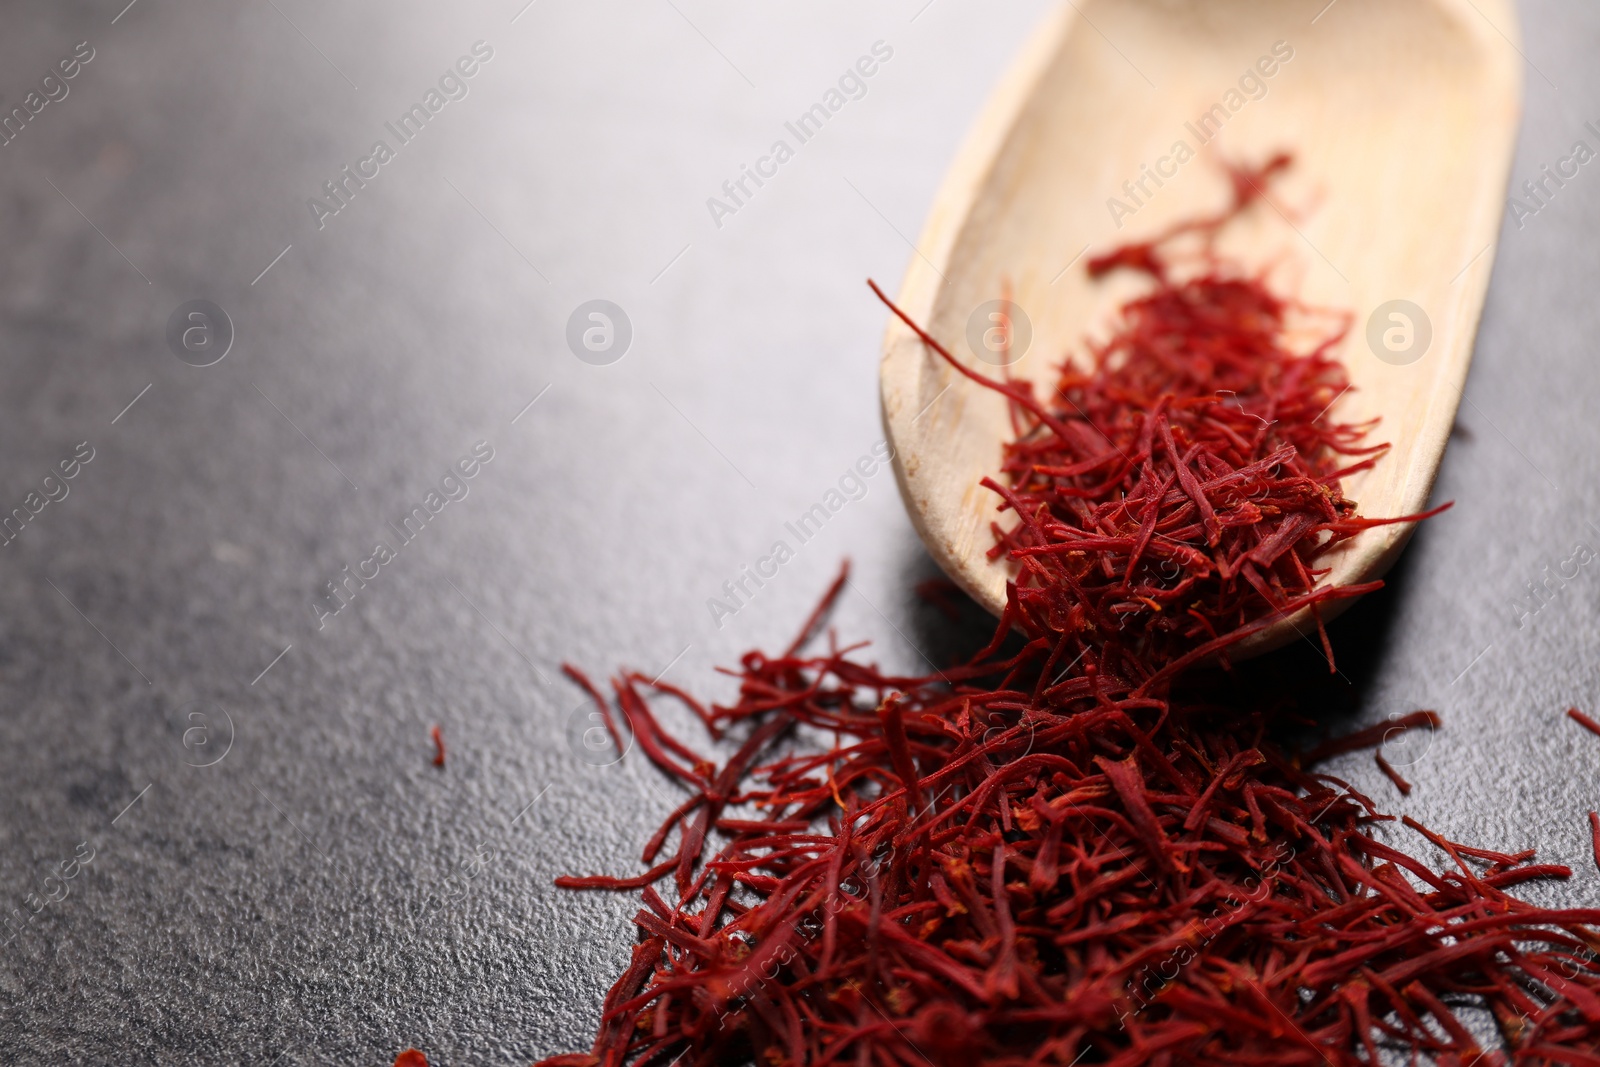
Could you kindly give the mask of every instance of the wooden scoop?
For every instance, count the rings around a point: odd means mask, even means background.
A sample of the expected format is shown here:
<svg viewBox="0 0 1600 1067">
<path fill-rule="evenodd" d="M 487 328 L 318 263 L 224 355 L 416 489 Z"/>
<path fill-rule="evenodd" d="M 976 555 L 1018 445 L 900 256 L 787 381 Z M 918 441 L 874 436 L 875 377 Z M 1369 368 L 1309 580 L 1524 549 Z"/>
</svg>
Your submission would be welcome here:
<svg viewBox="0 0 1600 1067">
<path fill-rule="evenodd" d="M 991 98 L 945 179 L 910 264 L 896 304 L 963 360 L 992 377 L 1006 356 L 987 340 L 989 302 L 1008 296 L 1014 304 L 1009 370 L 1049 396 L 1056 366 L 1114 320 L 1117 307 L 1149 284 L 1125 271 L 1091 282 L 1083 268 L 1087 255 L 1159 233 L 1174 221 L 1217 211 L 1230 196 L 1222 161 L 1257 163 L 1286 150 L 1296 162 L 1250 211 L 1223 230 L 1220 253 L 1252 269 L 1272 266 L 1274 282 L 1310 304 L 1353 311 L 1355 322 L 1340 354 L 1354 387 L 1335 403 L 1342 421 L 1382 417 L 1374 438 L 1394 446 L 1373 470 L 1347 478 L 1345 492 L 1372 518 L 1424 510 L 1461 395 L 1493 259 L 1520 106 L 1518 29 L 1510 0 L 1295 0 L 1071 0 L 1040 27 Z M 960 375 L 891 317 L 880 370 L 883 414 L 901 492 L 920 536 L 945 572 L 990 612 L 1001 613 L 1010 564 L 988 561 L 992 521 L 1015 522 L 978 483 L 999 470 L 1002 442 L 1011 436 L 1004 398 Z M 1327 582 L 1343 585 L 1377 578 L 1394 562 L 1415 524 L 1369 529 L 1330 555 Z M 1281 645 L 1312 624 L 1304 611 L 1257 634 L 1236 652 L 1248 655 Z M 1323 605 L 1325 619 L 1350 600 Z"/>
</svg>

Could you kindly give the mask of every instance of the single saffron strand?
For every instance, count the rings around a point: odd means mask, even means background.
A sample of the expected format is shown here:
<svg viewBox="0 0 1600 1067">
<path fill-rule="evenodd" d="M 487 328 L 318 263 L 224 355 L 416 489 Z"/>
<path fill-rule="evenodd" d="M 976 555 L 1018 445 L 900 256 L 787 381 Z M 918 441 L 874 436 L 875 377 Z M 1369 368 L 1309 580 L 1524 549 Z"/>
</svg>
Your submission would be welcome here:
<svg viewBox="0 0 1600 1067">
<path fill-rule="evenodd" d="M 435 767 L 444 767 L 446 759 L 446 751 L 441 729 L 439 725 L 433 725 L 430 729 L 430 735 L 435 747 L 435 753 L 432 762 Z"/>
<path fill-rule="evenodd" d="M 1567 716 L 1598 736 L 1600 736 L 1600 723 L 1580 711 L 1575 706 L 1567 710 Z"/>
<path fill-rule="evenodd" d="M 1381 750 L 1374 751 L 1374 758 L 1378 767 L 1395 785 L 1403 796 L 1409 796 L 1413 787 L 1384 757 Z"/>
<path fill-rule="evenodd" d="M 1597 866 L 1600 869 L 1600 813 L 1591 810 L 1588 815 L 1592 833 L 1592 846 Z"/>
</svg>

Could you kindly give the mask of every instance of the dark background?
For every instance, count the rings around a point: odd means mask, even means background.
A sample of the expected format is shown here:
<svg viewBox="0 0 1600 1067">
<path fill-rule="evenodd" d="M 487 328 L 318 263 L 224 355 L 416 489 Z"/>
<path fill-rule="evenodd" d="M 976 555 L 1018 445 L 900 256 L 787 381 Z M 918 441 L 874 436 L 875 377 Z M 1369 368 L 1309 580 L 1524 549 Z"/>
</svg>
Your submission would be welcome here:
<svg viewBox="0 0 1600 1067">
<path fill-rule="evenodd" d="M 861 284 L 870 274 L 894 288 L 942 173 L 978 107 L 1045 4 L 535 0 L 320 4 L 308 0 L 29 2 L 8 5 L 0 32 L 0 102 L 7 110 L 83 39 L 96 55 L 0 156 L 0 510 L 15 507 L 83 440 L 95 457 L 0 556 L 0 909 L 23 923 L 83 841 L 95 857 L 0 950 L 0 1044 L 7 1062 L 381 1064 L 412 1043 L 443 1064 L 511 1064 L 587 1046 L 600 999 L 628 954 L 632 897 L 555 891 L 557 873 L 635 872 L 639 842 L 676 799 L 635 757 L 604 767 L 581 759 L 582 699 L 558 665 L 637 666 L 714 697 L 730 691 L 713 666 L 786 639 L 846 554 L 857 566 L 837 624 L 902 670 L 948 655 L 964 638 L 909 593 L 930 571 L 886 472 L 720 629 L 705 605 L 878 440 L 876 361 L 883 314 Z M 1362 753 L 1337 765 L 1359 788 L 1459 839 L 1572 864 L 1573 880 L 1526 890 L 1541 902 L 1600 903 L 1584 812 L 1599 805 L 1600 741 L 1561 717 L 1568 704 L 1600 704 L 1600 563 L 1584 567 L 1539 613 L 1517 621 L 1526 583 L 1600 537 L 1596 348 L 1600 164 L 1587 165 L 1539 215 L 1505 226 L 1467 396 L 1435 496 L 1458 504 L 1416 538 L 1395 583 L 1336 627 L 1358 712 L 1328 719 L 1337 729 L 1425 706 L 1441 711 L 1446 729 L 1389 751 L 1417 789 L 1403 801 Z M 1577 0 L 1524 3 L 1527 100 L 1513 183 L 1535 176 L 1600 124 L 1600 9 Z M 720 229 L 704 203 L 880 39 L 895 51 L 856 99 Z M 376 139 L 480 38 L 495 54 L 430 125 L 319 231 L 305 202 Z M 495 456 L 423 533 L 320 630 L 313 606 L 322 584 L 357 564 L 478 440 Z M 216 366 L 186 366 L 164 340 L 173 309 L 202 296 L 228 311 L 237 339 Z M 623 306 L 635 336 L 620 363 L 592 367 L 567 350 L 567 316 L 595 297 Z M 433 722 L 450 744 L 446 768 L 430 766 Z M 1317 0 L 1293 46 L 1315 49 Z"/>
</svg>

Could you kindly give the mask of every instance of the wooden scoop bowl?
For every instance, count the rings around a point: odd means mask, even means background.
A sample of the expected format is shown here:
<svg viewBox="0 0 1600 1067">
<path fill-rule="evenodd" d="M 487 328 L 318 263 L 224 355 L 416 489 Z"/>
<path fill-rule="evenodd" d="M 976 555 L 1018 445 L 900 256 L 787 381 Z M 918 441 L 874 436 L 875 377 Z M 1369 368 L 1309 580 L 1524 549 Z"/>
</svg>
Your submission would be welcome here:
<svg viewBox="0 0 1600 1067">
<path fill-rule="evenodd" d="M 1247 214 L 1225 228 L 1218 250 L 1250 268 L 1274 266 L 1274 279 L 1307 303 L 1352 311 L 1353 326 L 1340 354 L 1354 387 L 1336 402 L 1341 420 L 1382 419 L 1374 437 L 1393 446 L 1373 470 L 1347 478 L 1345 491 L 1369 517 L 1409 515 L 1424 510 L 1460 400 L 1492 264 L 1520 107 L 1518 29 L 1510 0 L 1284 0 L 1071 0 L 1042 24 L 991 98 L 943 182 L 895 302 L 972 367 L 995 377 L 997 361 L 969 324 L 987 303 L 1008 295 L 1031 325 L 1031 344 L 1019 353 L 1023 330 L 1014 325 L 1011 374 L 1037 381 L 1046 397 L 1057 366 L 1148 284 L 1124 271 L 1092 282 L 1082 267 L 1087 255 L 1156 234 L 1178 220 L 1215 212 L 1228 201 L 1222 161 L 1257 162 L 1287 150 L 1295 164 Z M 1001 613 L 1010 564 L 986 559 L 998 499 L 978 482 L 997 471 L 1010 429 L 1003 397 L 961 376 L 891 316 L 881 366 L 882 411 L 900 489 L 918 533 L 945 572 L 989 611 Z M 1414 523 L 1369 529 L 1328 556 L 1331 584 L 1357 583 L 1379 577 L 1397 559 Z M 1247 656 L 1283 644 L 1312 623 L 1304 611 L 1255 635 L 1235 652 Z M 1324 605 L 1324 618 L 1351 601 Z"/>
</svg>

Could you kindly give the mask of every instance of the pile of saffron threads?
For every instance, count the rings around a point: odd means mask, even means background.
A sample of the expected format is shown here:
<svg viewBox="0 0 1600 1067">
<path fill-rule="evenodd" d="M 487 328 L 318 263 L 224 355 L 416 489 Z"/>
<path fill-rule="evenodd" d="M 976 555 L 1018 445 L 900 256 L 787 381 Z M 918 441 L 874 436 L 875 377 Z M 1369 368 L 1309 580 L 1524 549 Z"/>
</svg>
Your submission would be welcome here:
<svg viewBox="0 0 1600 1067">
<path fill-rule="evenodd" d="M 928 677 L 889 677 L 828 634 L 825 651 L 808 651 L 848 576 L 845 570 L 788 649 L 742 657 L 736 701 L 708 707 L 680 688 L 625 671 L 607 699 L 579 670 L 566 668 L 602 710 L 621 750 L 620 714 L 643 754 L 687 793 L 645 845 L 639 875 L 558 878 L 564 887 L 640 892 L 633 958 L 607 995 L 592 1052 L 543 1060 L 545 1067 L 738 1064 L 785 1065 L 1358 1065 L 1428 1060 L 1451 1065 L 1600 1064 L 1600 909 L 1537 909 L 1507 892 L 1529 880 L 1570 877 L 1569 868 L 1446 839 L 1405 818 L 1419 849 L 1443 855 L 1444 870 L 1396 846 L 1378 824 L 1394 822 L 1345 782 L 1314 770 L 1317 759 L 1382 741 L 1370 730 L 1297 755 L 1272 741 L 1293 699 L 1258 700 L 1209 664 L 1276 618 L 1372 588 L 1319 588 L 1319 558 L 1367 526 L 1340 481 L 1382 455 L 1362 442 L 1371 427 L 1332 423 L 1326 410 L 1349 384 L 1333 356 L 1344 326 L 1306 348 L 1290 348 L 1290 316 L 1305 311 L 1217 258 L 1213 239 L 1289 161 L 1235 171 L 1228 209 L 1094 261 L 1091 272 L 1133 268 L 1151 280 L 1085 370 L 1064 366 L 1055 397 L 969 372 L 910 320 L 930 349 L 1011 401 L 1017 431 L 993 488 L 1011 520 L 997 531 L 996 553 L 1018 567 L 994 640 L 968 662 Z M 676 699 L 734 752 L 720 765 L 661 727 L 650 700 Z M 1199 243 L 1195 268 L 1178 278 L 1171 249 Z M 1382 729 L 1436 727 L 1428 711 Z M 1471 1027 L 1488 1019 L 1499 1035 L 1482 1046 Z"/>
</svg>

